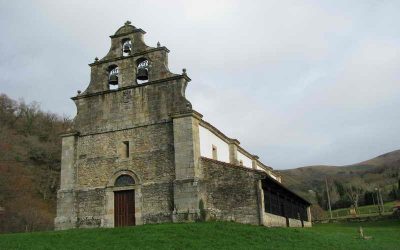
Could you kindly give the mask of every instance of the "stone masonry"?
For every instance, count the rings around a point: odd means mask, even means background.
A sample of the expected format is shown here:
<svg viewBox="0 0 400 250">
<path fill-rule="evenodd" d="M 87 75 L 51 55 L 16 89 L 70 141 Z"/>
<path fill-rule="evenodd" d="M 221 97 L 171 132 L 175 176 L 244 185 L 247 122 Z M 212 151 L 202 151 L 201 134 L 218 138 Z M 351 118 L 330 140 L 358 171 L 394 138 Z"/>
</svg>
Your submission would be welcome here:
<svg viewBox="0 0 400 250">
<path fill-rule="evenodd" d="M 185 70 L 180 74 L 171 73 L 168 68 L 168 49 L 162 46 L 150 47 L 145 44 L 143 39 L 144 31 L 127 22 L 111 37 L 111 47 L 106 56 L 91 63 L 91 78 L 87 89 L 72 98 L 77 108 L 77 113 L 73 123 L 73 129 L 62 136 L 62 151 L 61 184 L 58 194 L 57 213 L 55 224 L 57 230 L 73 228 L 115 227 L 115 192 L 134 190 L 134 224 L 192 221 L 204 219 L 231 220 L 245 223 L 265 225 L 263 195 L 261 180 L 268 177 L 267 173 L 253 169 L 244 169 L 238 165 L 234 150 L 231 154 L 232 163 L 228 164 L 202 157 L 200 153 L 199 139 L 199 124 L 203 122 L 202 115 L 192 109 L 190 102 L 185 97 L 185 91 L 190 79 Z M 122 176 L 130 177 L 133 181 L 126 185 L 118 185 L 118 178 Z M 147 77 L 146 83 L 140 80 Z"/>
</svg>

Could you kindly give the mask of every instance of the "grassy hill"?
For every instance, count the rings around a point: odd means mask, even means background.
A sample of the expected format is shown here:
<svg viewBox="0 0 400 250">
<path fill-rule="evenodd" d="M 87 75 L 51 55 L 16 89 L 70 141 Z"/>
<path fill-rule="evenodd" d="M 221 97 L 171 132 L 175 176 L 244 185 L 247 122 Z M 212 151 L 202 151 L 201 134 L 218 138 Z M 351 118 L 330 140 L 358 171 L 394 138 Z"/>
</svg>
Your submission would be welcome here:
<svg viewBox="0 0 400 250">
<path fill-rule="evenodd" d="M 397 183 L 400 177 L 400 150 L 396 150 L 379 156 L 372 159 L 355 164 L 343 166 L 327 166 L 321 165 L 313 166 L 309 166 L 293 169 L 283 170 L 279 172 L 283 175 L 283 182 L 290 188 L 296 191 L 300 194 L 314 202 L 316 201 L 314 192 L 317 192 L 323 193 L 325 189 L 325 178 L 327 178 L 330 186 L 335 180 L 344 184 L 350 184 L 354 183 L 362 186 L 363 189 L 373 191 L 375 187 L 379 187 L 383 188 L 383 193 L 384 199 L 389 199 L 388 194 Z M 310 190 L 315 191 L 310 193 Z"/>
<path fill-rule="evenodd" d="M 383 221 L 379 222 L 335 224 L 323 224 L 317 225 L 312 228 L 271 228 L 222 222 L 147 225 L 127 228 L 105 229 L 82 229 L 53 232 L 27 233 L 0 235 L 0 249 L 7 249 L 141 249 L 398 249 L 400 242 L 398 235 L 400 228 L 400 221 Z M 358 238 L 358 227 L 362 225 L 366 236 L 373 237 L 368 240 Z"/>
</svg>

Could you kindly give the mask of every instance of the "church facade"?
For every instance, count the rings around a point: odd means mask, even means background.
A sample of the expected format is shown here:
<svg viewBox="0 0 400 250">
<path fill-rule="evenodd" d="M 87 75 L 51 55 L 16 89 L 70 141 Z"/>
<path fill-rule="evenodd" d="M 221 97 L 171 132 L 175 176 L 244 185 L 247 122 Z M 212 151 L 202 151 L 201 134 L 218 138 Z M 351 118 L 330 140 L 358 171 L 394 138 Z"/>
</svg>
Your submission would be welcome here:
<svg viewBox="0 0 400 250">
<path fill-rule="evenodd" d="M 61 184 L 57 196 L 57 215 L 55 222 L 55 229 L 128 226 L 154 223 L 215 220 L 221 220 L 269 226 L 311 226 L 310 203 L 282 185 L 280 176 L 241 146 L 238 140 L 230 138 L 202 118 L 201 114 L 195 111 L 185 96 L 186 87 L 191 80 L 184 69 L 179 75 L 168 70 L 168 49 L 158 43 L 155 48 L 144 44 L 144 31 L 126 22 L 111 38 L 111 48 L 105 57 L 90 64 L 91 70 L 90 82 L 86 90 L 73 97 L 77 110 L 72 130 L 62 136 Z"/>
</svg>

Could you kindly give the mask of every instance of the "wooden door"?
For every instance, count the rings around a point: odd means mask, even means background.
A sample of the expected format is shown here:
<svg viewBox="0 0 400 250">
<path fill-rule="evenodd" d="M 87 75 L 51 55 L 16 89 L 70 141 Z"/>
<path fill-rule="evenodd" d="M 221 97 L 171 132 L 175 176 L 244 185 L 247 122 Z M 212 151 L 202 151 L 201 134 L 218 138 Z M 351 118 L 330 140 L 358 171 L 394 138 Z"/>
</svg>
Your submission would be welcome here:
<svg viewBox="0 0 400 250">
<path fill-rule="evenodd" d="M 115 227 L 131 226 L 135 225 L 135 207 L 134 190 L 127 190 L 125 191 L 118 191 L 114 192 L 114 223 Z"/>
</svg>

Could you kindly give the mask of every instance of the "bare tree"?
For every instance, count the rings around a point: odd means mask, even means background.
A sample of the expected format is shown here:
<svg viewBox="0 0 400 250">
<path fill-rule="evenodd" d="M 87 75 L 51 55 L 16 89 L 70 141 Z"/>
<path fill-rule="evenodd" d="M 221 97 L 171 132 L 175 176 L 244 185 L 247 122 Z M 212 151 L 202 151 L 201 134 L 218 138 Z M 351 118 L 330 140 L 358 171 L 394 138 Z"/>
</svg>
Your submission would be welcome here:
<svg viewBox="0 0 400 250">
<path fill-rule="evenodd" d="M 347 186 L 345 186 L 345 191 L 347 196 L 350 200 L 356 211 L 358 212 L 358 202 L 360 198 L 360 197 L 363 193 L 363 189 L 361 186 L 349 185 Z"/>
</svg>

